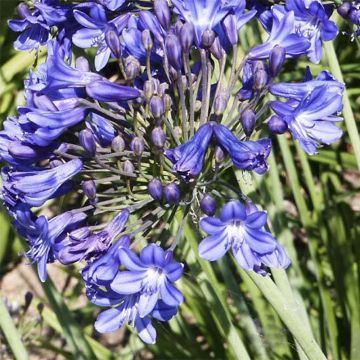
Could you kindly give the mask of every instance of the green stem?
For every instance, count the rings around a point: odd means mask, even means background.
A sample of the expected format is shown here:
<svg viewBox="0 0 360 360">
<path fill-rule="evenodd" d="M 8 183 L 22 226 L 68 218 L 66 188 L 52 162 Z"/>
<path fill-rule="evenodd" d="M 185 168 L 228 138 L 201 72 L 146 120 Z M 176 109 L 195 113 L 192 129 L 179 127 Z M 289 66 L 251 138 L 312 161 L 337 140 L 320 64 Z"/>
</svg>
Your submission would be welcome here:
<svg viewBox="0 0 360 360">
<path fill-rule="evenodd" d="M 360 169 L 360 138 L 353 112 L 351 106 L 348 94 L 345 88 L 343 99 L 343 113 L 345 122 L 348 132 L 353 148 L 357 163 L 358 168 Z M 341 69 L 338 60 L 333 43 L 334 42 L 328 41 L 330 42 L 324 42 L 324 47 L 327 57 L 330 69 L 333 74 L 339 81 L 344 82 Z"/>
<path fill-rule="evenodd" d="M 326 360 L 325 356 L 316 342 L 309 332 L 307 327 L 304 324 L 301 318 L 297 314 L 298 310 L 296 305 L 290 303 L 284 294 L 279 290 L 269 276 L 264 277 L 253 272 L 252 271 L 248 272 L 241 270 L 241 275 L 250 277 L 268 301 L 273 307 L 299 344 L 309 360 Z"/>
<path fill-rule="evenodd" d="M 25 360 L 29 359 L 29 357 L 19 334 L 4 303 L 3 299 L 0 296 L 0 327 L 5 337 L 14 356 L 16 360 Z"/>
</svg>

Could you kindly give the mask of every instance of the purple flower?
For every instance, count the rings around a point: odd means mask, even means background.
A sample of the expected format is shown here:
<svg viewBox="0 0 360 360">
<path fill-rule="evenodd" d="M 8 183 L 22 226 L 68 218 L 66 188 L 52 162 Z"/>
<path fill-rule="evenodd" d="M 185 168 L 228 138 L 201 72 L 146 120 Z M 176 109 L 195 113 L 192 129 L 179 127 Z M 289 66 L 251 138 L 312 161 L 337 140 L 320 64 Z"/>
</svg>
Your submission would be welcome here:
<svg viewBox="0 0 360 360">
<path fill-rule="evenodd" d="M 268 170 L 268 165 L 266 161 L 271 151 L 271 139 L 265 138 L 255 141 L 241 141 L 229 130 L 224 126 L 220 124 L 215 124 L 213 127 L 215 136 L 216 136 L 218 142 L 231 158 L 235 166 L 242 170 L 254 171 L 259 174 L 262 174 Z"/>
<path fill-rule="evenodd" d="M 300 100 L 302 99 L 317 87 L 322 86 L 326 86 L 328 92 L 337 93 L 342 96 L 345 87 L 343 83 L 339 82 L 330 72 L 326 71 L 321 71 L 315 79 L 313 79 L 310 70 L 308 69 L 306 81 L 302 82 L 292 83 L 276 83 L 269 86 L 269 91 L 274 95 L 283 97 L 289 99 L 293 99 Z"/>
<path fill-rule="evenodd" d="M 203 168 L 205 155 L 209 145 L 213 132 L 211 124 L 204 124 L 199 129 L 189 141 L 173 149 L 165 150 L 165 154 L 171 161 L 174 164 L 173 169 L 186 179 L 198 176 Z"/>
<path fill-rule="evenodd" d="M 89 9 L 89 15 L 83 11 L 81 11 L 82 6 L 74 10 L 74 18 L 84 27 L 78 30 L 73 36 L 72 39 L 73 43 L 77 46 L 83 48 L 98 47 L 95 59 L 95 67 L 97 71 L 101 70 L 108 62 L 111 52 L 111 51 L 106 41 L 106 33 L 112 31 L 118 35 L 126 26 L 129 16 L 128 14 L 121 15 L 110 21 L 107 20 L 106 13 L 103 7 L 97 4 L 93 4 Z"/>
<path fill-rule="evenodd" d="M 169 306 L 176 307 L 183 302 L 183 294 L 172 284 L 182 276 L 183 270 L 183 265 L 172 260 L 172 252 L 163 250 L 162 248 L 154 244 L 149 244 L 141 252 L 139 257 L 134 254 L 130 249 L 120 248 L 119 253 L 121 263 L 127 270 L 118 273 L 110 285 L 111 289 L 119 294 L 126 295 L 131 295 L 139 293 L 138 313 L 142 318 L 150 314 L 153 310 L 156 304 L 160 299 Z"/>
<path fill-rule="evenodd" d="M 193 24 L 195 31 L 195 38 L 197 46 L 201 47 L 203 33 L 207 30 L 212 30 L 229 14 L 236 11 L 240 8 L 242 13 L 244 7 L 245 1 L 241 0 L 218 1 L 208 0 L 200 0 L 196 1 L 190 0 L 173 0 L 172 2 L 175 7 L 175 10 L 182 20 Z"/>
<path fill-rule="evenodd" d="M 111 242 L 123 231 L 129 217 L 129 213 L 127 210 L 123 210 L 101 231 L 97 233 L 92 233 L 88 227 L 84 227 L 76 229 L 57 241 L 54 248 L 57 257 L 62 264 L 70 264 L 85 259 L 90 260 L 98 257 L 104 254 L 107 250 L 112 248 Z M 118 246 L 122 243 L 120 242 Z"/>
<path fill-rule="evenodd" d="M 293 11 L 286 12 L 282 6 L 272 6 L 272 25 L 270 35 L 266 42 L 251 49 L 248 56 L 252 59 L 264 59 L 268 58 L 272 50 L 276 46 L 280 46 L 285 49 L 286 57 L 295 57 L 306 53 L 310 45 L 308 39 L 303 37 L 295 32 L 295 17 Z"/>
<path fill-rule="evenodd" d="M 253 270 L 263 274 L 262 265 L 273 267 L 287 267 L 290 263 L 286 261 L 287 257 L 276 240 L 264 227 L 267 221 L 267 216 L 266 212 L 257 210 L 257 208 L 247 207 L 239 201 L 233 200 L 223 206 L 219 217 L 205 217 L 200 222 L 200 228 L 209 235 L 199 244 L 199 253 L 201 257 L 207 260 L 212 261 L 218 260 L 231 248 L 234 255 L 240 266 L 247 270 Z M 285 258 L 280 258 L 279 254 Z"/>
<path fill-rule="evenodd" d="M 320 144 L 330 144 L 338 140 L 342 135 L 342 130 L 335 125 L 336 122 L 342 121 L 342 118 L 333 114 L 342 110 L 342 92 L 338 86 L 333 87 L 326 85 L 322 85 L 316 87 L 300 100 L 290 100 L 286 103 L 275 101 L 271 103 L 271 107 L 287 124 L 294 138 L 298 140 L 302 148 L 310 155 L 316 154 Z"/>
<path fill-rule="evenodd" d="M 7 23 L 11 29 L 16 32 L 21 32 L 20 36 L 17 39 L 14 44 L 15 50 L 30 50 L 37 49 L 41 46 L 46 44 L 48 40 L 51 28 L 53 26 L 61 24 L 66 21 L 71 7 L 60 6 L 57 1 L 49 0 L 42 0 L 34 2 L 34 9 L 30 10 L 24 3 L 21 3 L 18 8 L 18 12 L 22 19 L 11 20 Z"/>
<path fill-rule="evenodd" d="M 4 196 L 12 196 L 16 199 L 33 206 L 41 206 L 48 200 L 57 194 L 58 191 L 64 186 L 66 182 L 81 171 L 83 167 L 83 162 L 79 159 L 75 159 L 57 167 L 43 170 L 34 169 L 22 171 L 21 170 L 15 171 L 7 169 L 3 169 L 3 190 Z"/>
<path fill-rule="evenodd" d="M 328 6 L 322 4 L 321 1 L 316 0 L 312 1 L 296 0 L 288 0 L 286 3 L 286 8 L 291 11 L 294 11 L 295 19 L 295 33 L 296 33 L 309 40 L 310 46 L 307 51 L 307 54 L 310 60 L 314 63 L 319 63 L 322 56 L 322 41 L 329 41 L 335 38 L 338 33 L 338 28 L 334 21 L 329 20 L 332 9 Z"/>
<path fill-rule="evenodd" d="M 15 208 L 12 213 L 15 218 L 14 224 L 21 235 L 25 237 L 30 247 L 29 251 L 26 254 L 29 259 L 37 264 L 39 276 L 41 281 L 43 282 L 47 279 L 46 265 L 48 262 L 52 262 L 56 259 L 54 255 L 53 247 L 58 238 L 68 231 L 77 226 L 86 218 L 86 214 L 82 213 L 76 213 L 69 211 L 55 217 L 49 220 L 44 216 L 37 217 L 31 213 L 29 209 L 23 205 L 20 205 Z"/>
</svg>

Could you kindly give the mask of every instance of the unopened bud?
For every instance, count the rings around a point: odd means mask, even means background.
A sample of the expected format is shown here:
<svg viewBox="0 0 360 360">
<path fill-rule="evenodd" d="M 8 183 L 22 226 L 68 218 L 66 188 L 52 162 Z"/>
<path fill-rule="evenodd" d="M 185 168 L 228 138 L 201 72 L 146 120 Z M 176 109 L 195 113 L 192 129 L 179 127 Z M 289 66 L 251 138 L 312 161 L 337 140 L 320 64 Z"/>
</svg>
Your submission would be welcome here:
<svg viewBox="0 0 360 360">
<path fill-rule="evenodd" d="M 231 14 L 228 14 L 223 21 L 223 26 L 226 34 L 229 41 L 232 45 L 236 45 L 238 41 L 238 40 L 237 19 L 235 15 Z"/>
<path fill-rule="evenodd" d="M 227 106 L 228 100 L 228 96 L 225 94 L 220 94 L 215 98 L 214 103 L 214 111 L 217 116 L 219 116 L 223 114 Z"/>
<path fill-rule="evenodd" d="M 127 79 L 132 80 L 136 78 L 139 75 L 140 71 L 140 64 L 138 60 L 134 57 L 133 56 L 129 56 L 125 59 L 124 64 L 124 71 L 127 78 Z"/>
<path fill-rule="evenodd" d="M 179 204 L 181 198 L 181 194 L 180 189 L 178 185 L 174 183 L 169 183 L 164 189 L 164 194 L 166 202 L 171 205 L 175 204 Z"/>
<path fill-rule="evenodd" d="M 252 133 L 255 127 L 256 121 L 256 116 L 255 112 L 251 109 L 247 109 L 241 114 L 241 118 L 240 119 L 245 135 L 249 137 Z"/>
<path fill-rule="evenodd" d="M 55 168 L 61 165 L 63 165 L 63 162 L 61 160 L 55 159 L 53 160 L 51 160 L 49 165 L 50 165 L 51 168 Z"/>
<path fill-rule="evenodd" d="M 269 59 L 269 63 L 270 73 L 272 77 L 274 77 L 278 75 L 285 60 L 286 54 L 286 52 L 284 48 L 280 46 L 275 46 L 270 53 Z"/>
<path fill-rule="evenodd" d="M 225 158 L 225 156 L 224 152 L 220 146 L 216 146 L 214 151 L 214 155 L 215 161 L 218 165 L 219 164 L 223 162 Z"/>
<path fill-rule="evenodd" d="M 121 45 L 119 36 L 117 33 L 115 26 L 114 25 L 114 29 L 112 28 L 106 31 L 105 34 L 105 39 L 106 43 L 110 49 L 113 56 L 118 59 L 121 57 Z"/>
<path fill-rule="evenodd" d="M 285 120 L 276 115 L 273 115 L 270 119 L 268 123 L 268 127 L 271 132 L 277 134 L 282 134 L 286 132 L 288 128 L 288 126 Z"/>
<path fill-rule="evenodd" d="M 167 30 L 170 28 L 171 22 L 171 15 L 170 10 L 168 4 L 166 0 L 154 0 L 154 9 L 156 16 L 159 21 L 159 22 L 164 29 Z"/>
<path fill-rule="evenodd" d="M 216 37 L 213 43 L 210 48 L 210 52 L 215 56 L 217 60 L 221 60 L 223 56 L 225 53 L 224 49 L 223 49 L 220 41 L 218 37 Z"/>
<path fill-rule="evenodd" d="M 120 152 L 124 151 L 125 147 L 125 142 L 123 138 L 119 135 L 113 139 L 111 143 L 111 147 L 114 152 Z"/>
<path fill-rule="evenodd" d="M 193 24 L 188 22 L 184 24 L 183 25 L 180 30 L 180 41 L 182 49 L 185 53 L 189 53 L 191 46 L 193 45 L 195 33 Z"/>
<path fill-rule="evenodd" d="M 164 102 L 162 98 L 158 96 L 153 96 L 150 101 L 150 110 L 155 119 L 159 119 L 163 115 L 165 111 L 165 107 Z"/>
<path fill-rule="evenodd" d="M 163 187 L 162 182 L 158 179 L 155 178 L 151 180 L 148 185 L 148 191 L 150 195 L 154 200 L 161 201 L 163 196 Z"/>
<path fill-rule="evenodd" d="M 170 95 L 166 94 L 165 94 L 163 98 L 164 103 L 165 107 L 165 111 L 167 112 L 171 110 L 172 106 L 172 99 Z"/>
<path fill-rule="evenodd" d="M 131 142 L 130 146 L 132 151 L 133 151 L 136 156 L 141 156 L 144 150 L 145 145 L 144 142 L 143 138 L 139 137 L 134 137 Z"/>
<path fill-rule="evenodd" d="M 94 181 L 92 180 L 82 181 L 82 189 L 85 196 L 90 200 L 94 200 L 96 197 L 96 185 Z"/>
<path fill-rule="evenodd" d="M 175 35 L 169 34 L 166 38 L 165 44 L 166 48 L 167 57 L 170 65 L 177 71 L 181 70 L 182 66 L 182 53 L 180 43 L 178 37 Z"/>
<path fill-rule="evenodd" d="M 201 201 L 200 202 L 200 207 L 203 212 L 207 215 L 212 216 L 215 214 L 217 206 L 216 199 L 215 201 L 214 197 L 209 194 L 205 194 Z"/>
<path fill-rule="evenodd" d="M 89 156 L 93 157 L 95 155 L 96 151 L 96 144 L 94 136 L 92 132 L 88 129 L 83 129 L 85 130 L 81 130 L 79 135 L 79 139 L 81 146 L 85 149 Z"/>
<path fill-rule="evenodd" d="M 150 31 L 147 29 L 145 29 L 142 33 L 141 35 L 142 43 L 146 51 L 151 51 L 153 47 L 153 42 Z"/>
<path fill-rule="evenodd" d="M 212 45 L 215 39 L 215 33 L 213 30 L 209 30 L 209 29 L 204 31 L 201 38 L 202 44 L 202 46 L 206 49 L 210 48 Z"/>
<path fill-rule="evenodd" d="M 135 170 L 135 168 L 133 164 L 130 160 L 125 160 L 123 164 L 123 171 L 129 174 L 133 174 Z"/>
<path fill-rule="evenodd" d="M 268 76 L 266 71 L 264 70 L 258 69 L 254 74 L 254 86 L 255 90 L 262 90 L 266 85 L 268 80 Z"/>
<path fill-rule="evenodd" d="M 153 81 L 151 80 L 146 80 L 144 83 L 143 90 L 145 97 L 148 101 L 152 97 L 155 91 L 155 85 Z"/>
<path fill-rule="evenodd" d="M 343 2 L 337 9 L 337 13 L 338 11 L 339 15 L 346 19 L 349 15 L 352 8 L 352 6 L 350 2 Z"/>
<path fill-rule="evenodd" d="M 166 135 L 164 131 L 161 127 L 156 127 L 152 130 L 151 137 L 152 143 L 158 148 L 162 148 L 164 145 L 166 141 Z"/>
</svg>

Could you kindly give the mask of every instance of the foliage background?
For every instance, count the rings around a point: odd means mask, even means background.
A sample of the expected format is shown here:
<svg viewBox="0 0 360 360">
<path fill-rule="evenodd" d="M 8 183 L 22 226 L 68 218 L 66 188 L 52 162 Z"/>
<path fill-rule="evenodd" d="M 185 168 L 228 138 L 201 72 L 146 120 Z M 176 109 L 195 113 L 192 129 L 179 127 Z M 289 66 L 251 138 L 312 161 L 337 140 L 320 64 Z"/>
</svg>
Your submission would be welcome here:
<svg viewBox="0 0 360 360">
<path fill-rule="evenodd" d="M 24 258 L 18 255 L 26 250 L 23 240 L 14 233 L 6 213 L 0 210 L 0 295 L 7 307 L 0 306 L 0 326 L 12 333 L 12 341 L 5 340 L 4 333 L 0 329 L 0 359 L 13 358 L 12 351 L 17 350 L 17 358 L 50 359 L 74 358 L 79 359 L 209 359 L 230 359 L 239 357 L 235 344 L 242 339 L 252 359 L 306 359 L 277 315 L 245 272 L 239 271 L 230 257 L 211 265 L 197 258 L 196 248 L 200 235 L 187 225 L 180 250 L 187 261 L 185 276 L 180 285 L 187 301 L 181 308 L 180 314 L 167 325 L 157 324 L 158 340 L 156 345 L 146 346 L 130 331 L 121 330 L 111 335 L 101 336 L 92 327 L 98 310 L 86 301 L 78 266 L 65 267 L 50 266 L 51 281 L 41 284 Z M 246 191 L 269 211 L 272 229 L 291 257 L 294 265 L 287 271 L 293 291 L 287 286 L 280 288 L 284 297 L 295 299 L 296 310 L 301 316 L 307 331 L 312 332 L 329 359 L 359 359 L 360 349 L 360 236 L 360 161 L 358 129 L 360 118 L 360 49 L 358 40 L 351 42 L 348 35 L 340 34 L 333 45 L 328 43 L 323 64 L 310 66 L 315 74 L 327 67 L 339 78 L 343 77 L 347 90 L 344 112 L 346 119 L 345 133 L 341 141 L 332 148 L 323 148 L 317 156 L 309 157 L 287 136 L 278 137 L 274 144 L 274 152 L 270 160 L 271 171 L 266 177 L 245 178 L 240 173 L 228 180 Z M 35 53 L 18 53 L 11 47 L 16 36 L 8 28 L 5 20 L 14 16 L 17 0 L 0 0 L 0 121 L 16 113 L 16 107 L 23 103 L 23 83 L 29 68 L 42 61 L 45 54 L 42 50 L 36 60 Z M 307 62 L 287 62 L 282 81 L 302 80 Z M 255 26 L 240 34 L 244 50 L 260 39 L 260 29 Z M 285 274 L 273 273 L 274 280 L 278 281 Z M 172 236 L 171 229 L 166 229 L 165 236 Z M 342 31 L 349 31 L 346 24 L 342 24 Z"/>
</svg>

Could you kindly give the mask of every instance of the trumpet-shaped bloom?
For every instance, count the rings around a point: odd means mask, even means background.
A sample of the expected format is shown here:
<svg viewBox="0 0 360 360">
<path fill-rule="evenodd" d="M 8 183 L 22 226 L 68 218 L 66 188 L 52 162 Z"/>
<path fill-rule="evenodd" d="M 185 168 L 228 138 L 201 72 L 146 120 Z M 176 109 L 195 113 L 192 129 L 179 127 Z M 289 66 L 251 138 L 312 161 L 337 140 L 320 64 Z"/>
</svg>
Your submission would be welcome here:
<svg viewBox="0 0 360 360">
<path fill-rule="evenodd" d="M 287 124 L 294 138 L 298 140 L 302 148 L 310 155 L 316 154 L 320 144 L 330 144 L 338 140 L 342 135 L 342 130 L 335 125 L 336 122 L 342 121 L 342 118 L 333 114 L 342 110 L 342 93 L 338 91 L 334 91 L 326 85 L 322 85 L 315 88 L 300 101 L 292 100 L 286 103 L 276 101 L 271 103 L 272 108 Z"/>
<path fill-rule="evenodd" d="M 265 230 L 267 215 L 265 211 L 260 211 L 255 207 L 247 207 L 239 201 L 233 200 L 223 206 L 219 217 L 205 217 L 200 222 L 201 229 L 209 235 L 199 244 L 199 253 L 201 257 L 207 260 L 212 261 L 218 260 L 231 248 L 234 255 L 240 266 L 247 270 L 254 270 L 263 274 L 262 265 L 273 267 L 285 267 L 289 265 L 286 254 L 281 249 L 272 234 Z"/>
<path fill-rule="evenodd" d="M 241 141 L 229 130 L 224 126 L 220 124 L 216 124 L 213 126 L 215 135 L 219 144 L 227 151 L 235 166 L 242 170 L 254 171 L 261 175 L 268 170 L 268 165 L 266 161 L 271 151 L 271 140 L 267 138 L 264 138 L 257 141 Z"/>
<path fill-rule="evenodd" d="M 48 200 L 70 179 L 82 170 L 83 164 L 80 159 L 74 159 L 60 166 L 50 169 L 43 170 L 13 171 L 8 169 L 3 172 L 4 187 L 3 192 L 7 192 L 18 200 L 19 200 L 32 206 L 41 206 Z"/>
<path fill-rule="evenodd" d="M 172 284 L 181 277 L 183 270 L 183 265 L 172 260 L 172 252 L 166 252 L 160 247 L 151 243 L 141 251 L 140 257 L 136 256 L 131 250 L 124 248 L 120 248 L 119 254 L 121 263 L 127 270 L 118 273 L 110 285 L 111 289 L 119 294 L 126 295 L 139 294 L 138 312 L 140 317 L 144 317 L 150 314 L 153 310 L 156 304 L 160 299 L 169 306 L 176 307 L 183 302 L 183 294 Z"/>
<path fill-rule="evenodd" d="M 181 145 L 173 149 L 169 149 L 165 151 L 165 154 L 172 162 L 174 164 L 173 169 L 180 174 L 186 179 L 190 177 L 195 177 L 199 175 L 203 167 L 205 157 L 213 132 L 211 124 L 203 124 L 199 129 L 192 138 L 188 142 Z"/>
</svg>

